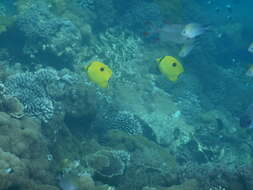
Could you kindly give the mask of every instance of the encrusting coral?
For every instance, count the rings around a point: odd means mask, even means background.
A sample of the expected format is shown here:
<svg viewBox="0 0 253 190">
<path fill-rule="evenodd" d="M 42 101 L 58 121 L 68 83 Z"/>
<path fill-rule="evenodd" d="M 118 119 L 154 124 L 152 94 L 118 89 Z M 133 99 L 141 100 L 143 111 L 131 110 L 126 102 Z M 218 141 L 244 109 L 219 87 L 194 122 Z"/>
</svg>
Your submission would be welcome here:
<svg viewBox="0 0 253 190">
<path fill-rule="evenodd" d="M 12 116 L 4 112 L 0 112 L 0 128 L 1 132 L 0 137 L 0 158 L 1 156 L 0 165 L 0 189 L 6 189 L 16 187 L 20 187 L 20 189 L 35 188 L 54 184 L 54 179 L 50 170 L 50 163 L 46 156 L 49 154 L 47 147 L 46 141 L 40 130 L 40 125 L 30 118 L 24 117 L 20 119 L 13 118 Z"/>
</svg>

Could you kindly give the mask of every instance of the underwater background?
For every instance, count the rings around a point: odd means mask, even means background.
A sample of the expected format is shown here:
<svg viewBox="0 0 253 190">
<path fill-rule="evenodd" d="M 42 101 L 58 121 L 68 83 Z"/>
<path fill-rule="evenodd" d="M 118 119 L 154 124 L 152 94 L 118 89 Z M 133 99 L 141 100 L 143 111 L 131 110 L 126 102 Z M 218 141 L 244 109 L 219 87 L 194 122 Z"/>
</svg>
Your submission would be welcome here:
<svg viewBox="0 0 253 190">
<path fill-rule="evenodd" d="M 0 190 L 253 190 L 253 31 L 252 0 L 247 0 L 81 0 L 0 0 Z"/>
</svg>

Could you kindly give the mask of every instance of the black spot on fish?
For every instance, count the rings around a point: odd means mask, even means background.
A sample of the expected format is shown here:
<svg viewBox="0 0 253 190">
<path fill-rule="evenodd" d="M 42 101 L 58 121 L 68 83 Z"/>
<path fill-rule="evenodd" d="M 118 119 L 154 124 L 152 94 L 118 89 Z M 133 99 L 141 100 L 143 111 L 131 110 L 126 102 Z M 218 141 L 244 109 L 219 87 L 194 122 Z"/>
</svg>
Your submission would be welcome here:
<svg viewBox="0 0 253 190">
<path fill-rule="evenodd" d="M 100 71 L 103 72 L 104 70 L 103 66 L 102 68 L 101 66 Z"/>
<path fill-rule="evenodd" d="M 176 67 L 177 64 L 174 62 L 172 64 L 173 67 Z"/>
</svg>

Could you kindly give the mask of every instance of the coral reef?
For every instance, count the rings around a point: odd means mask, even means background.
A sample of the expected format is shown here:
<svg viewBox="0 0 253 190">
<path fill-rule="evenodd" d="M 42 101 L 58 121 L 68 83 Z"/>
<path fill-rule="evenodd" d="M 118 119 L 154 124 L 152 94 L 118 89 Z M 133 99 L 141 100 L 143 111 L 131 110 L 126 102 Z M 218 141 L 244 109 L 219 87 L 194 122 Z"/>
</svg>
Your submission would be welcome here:
<svg viewBox="0 0 253 190">
<path fill-rule="evenodd" d="M 116 11 L 114 7 L 113 0 L 102 0 L 98 1 L 94 1 L 94 9 L 96 10 L 96 14 L 98 21 L 99 26 L 101 27 L 101 24 L 103 27 L 103 25 L 107 27 L 110 26 L 112 26 L 115 21 L 116 17 L 117 19 Z"/>
<path fill-rule="evenodd" d="M 126 69 L 126 66 L 129 66 L 134 59 L 138 59 L 143 56 L 142 55 L 142 51 L 141 49 L 143 44 L 141 39 L 133 33 L 128 31 L 123 31 L 119 28 L 115 27 L 117 28 L 111 28 L 107 30 L 99 35 L 98 40 L 91 48 L 92 51 L 87 55 L 92 55 L 93 60 L 95 58 L 94 55 L 96 55 L 96 58 L 108 63 L 114 72 L 114 78 L 115 78 L 119 79 L 123 74 L 121 73 L 125 73 L 129 74 L 133 71 L 130 69 Z"/>
<path fill-rule="evenodd" d="M 112 177 L 116 176 L 123 175 L 125 171 L 127 166 L 129 165 L 130 159 L 130 155 L 128 152 L 120 150 L 108 150 L 110 151 L 105 150 L 101 150 L 87 156 L 86 159 L 87 166 L 90 170 L 91 171 L 96 173 L 102 176 L 111 178 Z"/>
<path fill-rule="evenodd" d="M 159 5 L 156 5 L 158 4 L 152 2 L 138 1 L 139 2 L 135 2 L 129 7 L 129 11 L 126 12 L 122 17 L 122 23 L 123 27 L 134 29 L 135 31 L 144 32 L 148 29 L 147 23 L 150 23 L 155 26 L 155 25 L 159 26 L 162 22 L 162 14 L 161 14 Z"/>
<path fill-rule="evenodd" d="M 218 163 L 209 163 L 200 165 L 192 163 L 190 163 L 186 165 L 181 168 L 182 169 L 179 173 L 180 179 L 193 178 L 197 180 L 200 184 L 201 187 L 205 187 L 202 189 L 208 189 L 206 190 L 215 189 L 230 189 L 234 190 L 239 189 L 244 189 L 243 185 L 241 184 L 241 180 L 243 180 L 247 181 L 247 183 L 251 183 L 253 181 L 247 177 L 241 177 L 244 175 L 241 175 L 244 167 L 241 168 L 242 170 L 239 169 L 232 164 L 228 164 L 224 163 L 222 161 Z M 250 166 L 247 170 L 247 171 L 251 171 L 252 169 Z M 246 189 L 251 186 L 248 184 L 247 184 L 247 185 Z"/>
<path fill-rule="evenodd" d="M 42 2 L 33 4 L 33 3 L 28 2 L 26 9 L 20 14 L 17 21 L 17 25 L 18 25 L 20 30 L 23 31 L 28 38 L 33 38 L 37 39 L 39 38 L 46 39 L 53 35 L 55 33 L 56 33 L 61 24 L 60 20 L 58 19 L 50 12 L 47 4 Z"/>
<path fill-rule="evenodd" d="M 97 93 L 87 85 L 82 84 L 82 78 L 78 75 L 72 73 L 66 69 L 58 72 L 51 68 L 47 68 L 43 69 L 40 69 L 34 72 L 27 72 L 14 74 L 7 77 L 4 83 L 4 88 L 5 92 L 3 92 L 5 96 L 16 97 L 24 106 L 24 113 L 30 117 L 34 117 L 44 122 L 48 122 L 53 118 L 56 113 L 60 116 L 61 115 L 67 115 L 68 119 L 73 118 L 84 117 L 84 115 L 88 115 L 92 112 L 94 112 L 94 108 L 96 104 L 94 96 Z M 84 98 L 87 101 L 83 101 Z"/>
<path fill-rule="evenodd" d="M 54 70 L 46 69 L 42 69 L 33 73 L 29 72 L 23 73 L 19 73 L 8 77 L 5 82 L 6 94 L 17 98 L 24 106 L 24 111 L 27 115 L 38 118 L 45 122 L 47 122 L 53 115 L 54 110 L 53 101 L 50 97 L 47 91 L 46 86 L 50 83 L 58 80 L 57 74 Z"/>
<path fill-rule="evenodd" d="M 164 185 L 169 181 L 173 181 L 177 178 L 174 174 L 174 170 L 177 166 L 177 163 L 173 155 L 170 154 L 166 149 L 161 147 L 155 143 L 149 140 L 144 137 L 138 136 L 129 136 L 121 132 L 116 130 L 112 130 L 106 134 L 103 141 L 105 145 L 119 149 L 123 149 L 129 151 L 131 155 L 131 159 L 127 168 L 125 172 L 124 176 L 120 176 L 116 179 L 120 182 L 120 188 L 124 189 L 141 188 L 149 184 Z M 141 178 L 143 180 L 137 180 Z"/>
<path fill-rule="evenodd" d="M 93 123 L 92 124 L 94 128 L 104 131 L 106 126 L 106 130 L 112 129 L 116 129 L 121 130 L 125 132 L 130 135 L 140 135 L 147 136 L 145 137 L 152 139 L 150 140 L 154 140 L 156 139 L 154 134 L 151 128 L 142 120 L 136 115 L 130 112 L 126 111 L 116 110 L 118 109 L 107 108 L 106 112 L 103 111 L 97 115 Z"/>
<path fill-rule="evenodd" d="M 62 18 L 58 17 L 51 12 L 47 4 L 43 2 L 37 2 L 35 3 L 27 1 L 25 9 L 21 11 L 17 17 L 17 25 L 20 31 L 22 31 L 29 40 L 26 45 L 23 52 L 33 58 L 44 54 L 53 55 L 57 57 L 63 56 L 62 62 L 67 63 L 73 61 L 75 55 L 78 51 L 80 47 L 81 36 L 80 32 L 76 26 L 69 20 Z M 35 41 L 39 42 L 34 46 Z"/>
<path fill-rule="evenodd" d="M 141 190 L 186 190 L 184 189 L 191 190 L 197 190 L 199 189 L 199 185 L 197 181 L 193 179 L 189 179 L 191 180 L 187 180 L 183 183 L 179 185 L 174 185 L 170 187 L 166 188 L 167 187 L 154 188 L 156 187 L 145 187 Z"/>
<path fill-rule="evenodd" d="M 47 0 L 43 1 L 25 0 L 2 0 L 0 6 L 0 97 L 0 190 L 23 189 L 43 189 L 124 190 L 128 189 L 145 190 L 179 190 L 183 189 L 196 190 L 249 190 L 253 187 L 252 168 L 253 141 L 252 130 L 239 127 L 238 117 L 251 101 L 252 89 L 251 79 L 244 76 L 245 66 L 251 62 L 251 57 L 245 53 L 240 54 L 248 41 L 243 33 L 250 27 L 244 27 L 238 20 L 215 25 L 213 30 L 197 40 L 198 47 L 192 55 L 181 60 L 185 71 L 176 83 L 172 83 L 162 76 L 157 69 L 156 59 L 166 55 L 176 56 L 178 47 L 173 44 L 161 44 L 159 40 L 153 43 L 154 35 L 146 40 L 142 33 L 156 33 L 168 20 L 170 24 L 185 24 L 191 22 L 197 22 L 204 25 L 208 21 L 212 21 L 219 16 L 209 17 L 210 10 L 205 11 L 207 5 L 199 1 L 173 0 L 128 0 Z M 89 81 L 82 68 L 94 60 L 103 62 L 111 68 L 113 73 L 107 89 L 101 89 Z M 235 47 L 224 47 L 224 43 Z"/>
<path fill-rule="evenodd" d="M 0 5 L 0 35 L 8 30 L 9 27 L 13 26 L 15 20 L 15 16 L 10 14 L 10 12 L 7 5 L 3 5 L 5 4 L 1 2 Z"/>
<path fill-rule="evenodd" d="M 53 177 L 50 168 L 50 163 L 46 156 L 50 153 L 47 148 L 47 144 L 45 138 L 41 133 L 40 129 L 40 125 L 31 119 L 25 117 L 21 119 L 22 120 L 13 118 L 6 113 L 0 111 L 0 126 L 1 130 L 0 151 L 1 158 L 0 163 L 0 177 L 1 175 L 0 189 L 16 188 L 25 189 L 29 188 L 34 189 L 34 188 L 39 189 L 48 187 L 48 189 L 58 189 L 55 187 L 53 187 L 54 183 Z"/>
<path fill-rule="evenodd" d="M 13 24 L 14 20 L 14 18 L 6 16 L 4 16 L 0 15 L 0 34 L 7 31 L 8 27 L 9 27 Z"/>
</svg>

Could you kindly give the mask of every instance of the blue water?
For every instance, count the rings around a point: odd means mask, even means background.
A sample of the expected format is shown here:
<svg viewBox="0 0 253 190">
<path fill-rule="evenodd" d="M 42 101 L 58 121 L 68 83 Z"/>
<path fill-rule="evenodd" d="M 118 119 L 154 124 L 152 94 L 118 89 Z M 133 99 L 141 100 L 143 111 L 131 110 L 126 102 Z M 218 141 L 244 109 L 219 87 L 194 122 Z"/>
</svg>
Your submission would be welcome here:
<svg viewBox="0 0 253 190">
<path fill-rule="evenodd" d="M 202 190 L 253 190 L 253 99 L 253 54 L 248 49 L 253 40 L 253 21 L 252 12 L 253 2 L 248 0 L 108 0 L 3 0 L 0 3 L 0 167 L 0 190 L 45 189 L 77 190 L 81 189 L 94 190 L 104 189 L 111 190 L 163 190 L 167 189 Z"/>
</svg>

